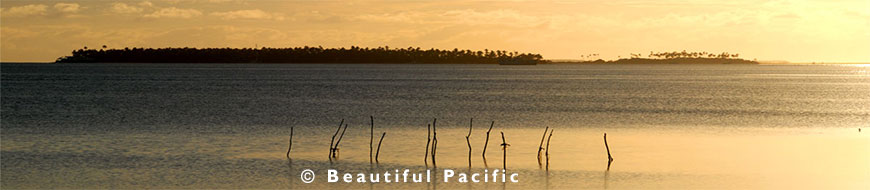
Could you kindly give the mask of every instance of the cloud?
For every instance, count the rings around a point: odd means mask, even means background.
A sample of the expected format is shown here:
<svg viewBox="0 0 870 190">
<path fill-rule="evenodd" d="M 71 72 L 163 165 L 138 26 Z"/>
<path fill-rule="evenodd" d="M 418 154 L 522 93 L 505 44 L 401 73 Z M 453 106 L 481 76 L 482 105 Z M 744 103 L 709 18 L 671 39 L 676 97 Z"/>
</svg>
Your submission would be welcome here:
<svg viewBox="0 0 870 190">
<path fill-rule="evenodd" d="M 214 12 L 209 15 L 220 17 L 223 19 L 255 19 L 278 20 L 284 20 L 283 15 L 275 13 L 270 13 L 263 11 L 259 9 L 252 9 L 248 10 L 242 10 L 223 12 Z"/>
<path fill-rule="evenodd" d="M 144 10 L 143 9 L 132 5 L 128 5 L 124 3 L 114 3 L 111 8 L 111 12 L 124 14 L 137 13 L 141 12 Z"/>
<path fill-rule="evenodd" d="M 77 13 L 80 9 L 81 8 L 79 4 L 75 3 L 58 3 L 54 5 L 54 8 L 58 11 L 62 13 Z"/>
<path fill-rule="evenodd" d="M 239 3 L 248 1 L 250 0 L 161 0 L 169 4 L 189 3 L 223 3 L 234 2 Z"/>
<path fill-rule="evenodd" d="M 218 3 L 233 2 L 242 2 L 244 1 L 236 0 L 207 0 L 207 2 L 212 3 Z"/>
<path fill-rule="evenodd" d="M 490 11 L 478 11 L 471 9 L 467 9 L 463 10 L 455 10 L 447 11 L 438 16 L 450 19 L 454 22 L 471 25 L 493 25 L 491 24 L 525 27 L 535 26 L 544 23 L 545 19 L 543 18 L 531 15 L 525 14 L 515 10 L 505 9 Z"/>
<path fill-rule="evenodd" d="M 416 12 L 401 12 L 397 13 L 393 13 L 373 14 L 368 14 L 360 15 L 355 17 L 356 19 L 361 21 L 378 22 L 388 22 L 411 23 L 421 23 L 425 21 L 427 17 L 432 15 L 425 15 L 424 13 Z"/>
<path fill-rule="evenodd" d="M 202 15 L 202 12 L 198 10 L 194 9 L 182 9 L 174 7 L 170 7 L 168 8 L 163 8 L 154 12 L 153 13 L 144 15 L 144 17 L 149 18 L 190 18 L 200 16 Z"/>
<path fill-rule="evenodd" d="M 154 7 L 153 3 L 149 1 L 144 1 L 138 4 L 141 6 L 146 7 Z"/>
<path fill-rule="evenodd" d="M 534 15 L 510 9 L 502 9 L 486 11 L 480 11 L 472 9 L 462 9 L 460 10 L 434 11 L 423 12 L 415 11 L 409 11 L 393 13 L 371 14 L 364 14 L 354 17 L 358 21 L 389 23 L 418 24 L 453 25 L 488 26 L 493 26 L 497 25 L 501 26 L 518 27 L 535 27 L 546 23 L 549 18 Z"/>
<path fill-rule="evenodd" d="M 6 17 L 17 17 L 38 16 L 42 16 L 46 15 L 47 11 L 47 6 L 42 4 L 32 4 L 30 5 L 26 5 L 22 6 L 12 7 L 7 10 L 2 10 L 2 15 Z"/>
</svg>

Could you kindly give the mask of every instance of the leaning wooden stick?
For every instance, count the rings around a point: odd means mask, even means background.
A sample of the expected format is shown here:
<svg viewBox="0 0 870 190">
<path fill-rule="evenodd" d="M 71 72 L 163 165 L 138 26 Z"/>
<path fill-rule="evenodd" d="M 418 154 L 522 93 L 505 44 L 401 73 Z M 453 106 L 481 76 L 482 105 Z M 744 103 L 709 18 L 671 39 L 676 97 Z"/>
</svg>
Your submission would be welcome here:
<svg viewBox="0 0 870 190">
<path fill-rule="evenodd" d="M 551 138 L 553 134 L 554 129 L 549 131 L 551 132 L 547 138 L 547 144 L 545 153 L 546 157 L 546 170 L 549 170 L 549 147 Z"/>
<path fill-rule="evenodd" d="M 537 154 L 537 158 L 539 165 L 539 169 L 542 165 L 542 157 L 541 153 L 543 149 L 544 150 L 543 146 L 544 140 L 546 136 L 549 129 L 549 127 L 546 127 L 541 140 Z"/>
<path fill-rule="evenodd" d="M 332 137 L 330 144 L 328 157 L 331 162 L 335 148 L 334 150 L 334 144 L 335 138 L 338 134 L 341 129 L 342 125 L 343 125 L 344 119 L 342 119 L 339 125 L 337 130 Z"/>
<path fill-rule="evenodd" d="M 433 118 L 432 130 L 433 134 L 432 151 L 431 155 L 432 157 L 433 167 L 437 168 L 436 159 L 437 142 L 438 143 L 437 137 L 436 126 L 437 118 L 435 118 L 434 120 Z"/>
<path fill-rule="evenodd" d="M 431 153 L 432 158 L 433 168 L 437 168 L 436 159 L 436 151 L 435 151 L 437 148 L 438 140 L 433 138 L 432 144 L 433 142 L 432 149 L 432 155 Z"/>
<path fill-rule="evenodd" d="M 431 124 L 427 124 L 427 140 L 426 149 L 424 157 L 424 162 L 427 168 L 428 168 L 428 159 L 430 150 L 429 148 L 431 141 Z"/>
<path fill-rule="evenodd" d="M 289 140 L 289 145 L 288 150 L 286 156 L 289 160 L 290 156 L 289 156 L 292 149 L 292 143 L 294 127 L 291 127 L 291 132 Z"/>
<path fill-rule="evenodd" d="M 383 133 L 379 141 L 379 146 L 378 144 L 377 152 L 375 156 L 375 162 L 378 163 L 379 163 L 378 159 L 379 155 L 379 151 L 381 147 L 382 142 L 385 136 L 386 132 L 383 132 Z"/>
<path fill-rule="evenodd" d="M 489 129 L 488 129 L 486 133 L 486 137 L 485 144 L 482 150 L 483 150 L 482 156 L 485 163 L 486 157 L 486 151 L 488 143 L 488 140 L 490 136 L 490 133 L 494 125 L 494 121 L 493 120 Z"/>
<path fill-rule="evenodd" d="M 610 162 L 612 162 L 614 160 L 610 153 L 608 144 L 607 142 L 606 133 L 604 133 L 604 141 L 608 156 L 609 163 Z"/>
<path fill-rule="evenodd" d="M 510 144 L 506 143 L 505 137 L 503 132 L 501 132 L 502 140 L 503 138 L 503 143 L 501 145 L 503 149 L 503 169 L 507 170 L 506 169 L 506 154 L 508 146 L 510 146 Z"/>
<path fill-rule="evenodd" d="M 472 148 L 470 142 L 470 136 L 472 132 L 473 124 L 473 118 L 471 118 L 469 128 L 469 132 L 467 136 L 466 135 L 467 144 L 469 149 L 468 158 L 468 162 L 469 166 L 467 167 L 471 168 L 472 166 L 471 153 L 472 155 Z"/>
<path fill-rule="evenodd" d="M 610 150 L 609 152 L 609 147 L 607 143 L 606 133 L 604 133 L 604 141 L 608 156 L 608 161 L 607 170 L 609 171 L 611 163 L 612 163 L 614 159 L 613 158 L 611 155 Z"/>
<path fill-rule="evenodd" d="M 372 160 L 373 142 L 373 131 L 374 125 L 373 120 L 373 116 L 370 116 L 371 121 L 370 136 L 370 165 L 372 164 Z"/>
<path fill-rule="evenodd" d="M 337 158 L 337 154 L 338 156 L 340 149 L 339 151 L 339 146 L 342 139 L 347 129 L 348 125 L 346 124 L 345 124 L 344 128 L 341 133 L 338 140 L 337 140 L 333 149 L 333 158 Z"/>
</svg>

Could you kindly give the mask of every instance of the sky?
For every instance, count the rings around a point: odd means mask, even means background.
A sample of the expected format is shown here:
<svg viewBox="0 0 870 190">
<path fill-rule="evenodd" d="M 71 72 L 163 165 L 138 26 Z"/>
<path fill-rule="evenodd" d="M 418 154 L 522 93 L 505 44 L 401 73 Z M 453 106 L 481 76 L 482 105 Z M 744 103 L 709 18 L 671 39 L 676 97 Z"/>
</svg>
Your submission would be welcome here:
<svg viewBox="0 0 870 190">
<path fill-rule="evenodd" d="M 585 0 L 573 1 L 376 1 L 193 0 L 57 1 L 14 1 L 0 0 L 0 62 L 50 62 L 85 46 L 92 49 L 105 45 L 109 48 L 140 47 L 230 47 L 234 48 L 320 46 L 326 47 L 377 46 L 485 50 L 506 50 L 541 54 L 546 59 L 590 59 L 581 55 L 598 54 L 601 59 L 626 58 L 632 53 L 647 55 L 651 51 L 695 51 L 739 53 L 741 58 L 763 61 L 816 62 L 870 62 L 870 0 L 814 1 L 760 0 L 707 0 L 685 1 L 662 0 L 650 1 Z"/>
</svg>

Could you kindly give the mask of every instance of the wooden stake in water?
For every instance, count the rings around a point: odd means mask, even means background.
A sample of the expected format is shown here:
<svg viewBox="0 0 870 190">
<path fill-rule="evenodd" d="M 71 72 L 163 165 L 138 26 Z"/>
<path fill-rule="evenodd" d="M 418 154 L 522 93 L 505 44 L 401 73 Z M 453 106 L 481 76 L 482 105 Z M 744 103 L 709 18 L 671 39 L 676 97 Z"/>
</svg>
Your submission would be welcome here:
<svg viewBox="0 0 870 190">
<path fill-rule="evenodd" d="M 490 133 L 494 125 L 494 121 L 493 120 L 489 129 L 488 129 L 486 133 L 486 137 L 485 144 L 482 150 L 483 150 L 482 156 L 485 166 L 488 167 L 486 163 L 486 152 L 488 144 L 489 136 L 490 138 Z"/>
<path fill-rule="evenodd" d="M 547 138 L 547 144 L 545 153 L 546 157 L 546 169 L 548 172 L 549 168 L 549 147 L 551 138 L 553 134 L 554 129 L 549 131 L 551 132 Z"/>
<path fill-rule="evenodd" d="M 609 147 L 607 142 L 606 133 L 604 133 L 604 141 L 608 156 L 608 163 L 607 170 L 611 169 L 610 168 L 610 166 L 614 159 L 613 158 L 611 155 L 610 150 L 609 152 Z"/>
<path fill-rule="evenodd" d="M 292 143 L 294 127 L 291 127 L 291 132 L 289 140 L 289 145 L 288 150 L 286 156 L 289 160 L 290 158 L 290 156 L 289 156 L 292 149 Z"/>
<path fill-rule="evenodd" d="M 543 146 L 544 140 L 546 136 L 549 129 L 550 128 L 546 127 L 541 139 L 537 155 L 537 159 L 539 164 L 539 168 L 542 167 L 542 157 L 541 153 L 543 149 L 544 150 Z"/>
<path fill-rule="evenodd" d="M 339 146 L 342 139 L 347 129 L 348 125 L 346 123 L 342 131 L 340 136 L 339 137 L 338 141 L 336 141 L 335 146 L 333 149 L 334 151 L 332 156 L 334 157 L 332 158 L 337 158 L 338 155 L 340 150 L 339 151 Z"/>
<path fill-rule="evenodd" d="M 424 162 L 427 168 L 428 168 L 428 162 L 429 152 L 431 151 L 429 147 L 431 143 L 431 132 L 432 134 L 431 128 L 431 124 L 427 124 L 427 138 L 426 149 L 424 157 Z"/>
<path fill-rule="evenodd" d="M 433 120 L 432 128 L 433 130 L 433 134 L 432 151 L 431 155 L 432 157 L 433 167 L 437 168 L 436 159 L 437 142 L 438 143 L 437 137 L 436 126 L 437 118 Z"/>
<path fill-rule="evenodd" d="M 510 144 L 506 143 L 505 137 L 503 132 L 501 132 L 501 136 L 503 140 L 503 143 L 501 145 L 503 149 L 503 169 L 506 170 L 506 154 L 508 146 L 510 146 Z"/>
<path fill-rule="evenodd" d="M 469 166 L 467 167 L 471 168 L 472 166 L 471 153 L 472 155 L 472 148 L 470 142 L 470 136 L 472 132 L 473 124 L 473 118 L 471 118 L 469 128 L 469 132 L 467 136 L 466 135 L 467 144 L 469 149 L 468 158 L 468 162 Z"/>
<path fill-rule="evenodd" d="M 382 142 L 386 134 L 386 132 L 383 132 L 383 133 L 379 141 L 379 146 L 378 144 L 377 152 L 375 156 L 375 162 L 378 163 L 379 163 L 379 159 L 378 161 L 379 155 L 379 151 L 381 147 Z"/>
<path fill-rule="evenodd" d="M 329 152 L 328 157 L 330 161 L 332 161 L 333 153 L 335 149 L 334 148 L 334 144 L 335 138 L 338 134 L 341 129 L 342 125 L 343 125 L 344 119 L 342 119 L 339 125 L 337 130 L 332 137 L 329 148 Z"/>
<path fill-rule="evenodd" d="M 370 136 L 370 165 L 372 164 L 372 160 L 373 142 L 373 131 L 374 125 L 373 120 L 373 116 L 370 116 L 371 121 Z"/>
</svg>

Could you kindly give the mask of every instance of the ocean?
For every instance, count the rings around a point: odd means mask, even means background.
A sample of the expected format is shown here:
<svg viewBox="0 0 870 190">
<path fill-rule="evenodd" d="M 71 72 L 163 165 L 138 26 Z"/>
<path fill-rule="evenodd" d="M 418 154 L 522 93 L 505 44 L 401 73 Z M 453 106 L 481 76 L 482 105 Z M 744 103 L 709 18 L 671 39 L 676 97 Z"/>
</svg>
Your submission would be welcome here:
<svg viewBox="0 0 870 190">
<path fill-rule="evenodd" d="M 417 189 L 579 189 L 870 189 L 870 65 L 586 65 L 552 64 L 529 66 L 460 64 L 4 64 L 0 65 L 0 188 L 168 188 Z M 432 169 L 436 183 L 364 183 L 326 182 L 329 168 L 352 173 L 378 173 L 407 169 L 413 173 Z M 466 173 L 481 173 L 505 166 L 519 178 L 519 182 L 479 183 L 443 182 L 443 168 Z M 438 133 L 437 168 L 425 161 L 427 128 L 435 119 Z M 537 155 L 544 129 L 554 129 L 550 145 L 549 168 L 538 164 Z M 330 139 L 343 119 L 348 128 L 335 161 L 328 158 Z M 373 138 L 375 148 L 382 133 L 386 132 L 379 155 L 379 164 L 370 164 L 368 142 Z M 315 182 L 303 183 L 299 176 L 304 169 L 314 170 Z M 470 168 L 466 138 L 473 117 Z M 482 152 L 489 126 L 493 125 L 484 163 Z M 291 126 L 294 130 L 291 160 L 286 158 Z M 604 132 L 614 161 L 609 165 L 603 138 Z M 500 131 L 509 145 L 505 156 Z M 371 116 L 374 120 L 374 138 L 371 134 Z"/>
</svg>

